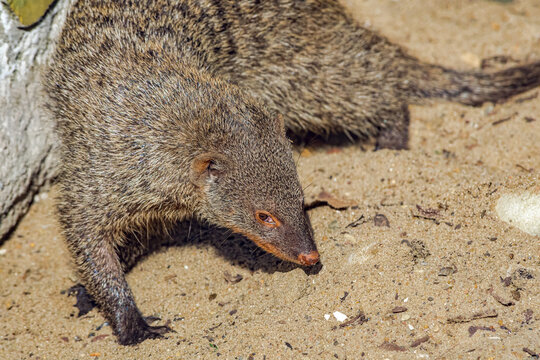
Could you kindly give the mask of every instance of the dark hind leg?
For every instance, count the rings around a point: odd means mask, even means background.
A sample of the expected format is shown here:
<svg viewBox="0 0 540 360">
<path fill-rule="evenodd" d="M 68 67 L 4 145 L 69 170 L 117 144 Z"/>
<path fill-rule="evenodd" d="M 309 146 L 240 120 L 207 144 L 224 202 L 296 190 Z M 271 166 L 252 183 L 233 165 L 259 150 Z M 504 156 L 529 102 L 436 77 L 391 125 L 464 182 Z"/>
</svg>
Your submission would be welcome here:
<svg viewBox="0 0 540 360">
<path fill-rule="evenodd" d="M 409 122 L 410 116 L 407 104 L 405 104 L 398 110 L 391 114 L 392 118 L 392 122 L 389 123 L 387 127 L 381 127 L 381 128 L 376 138 L 376 150 L 385 149 L 394 149 L 399 150 L 408 148 L 409 130 Z"/>
</svg>

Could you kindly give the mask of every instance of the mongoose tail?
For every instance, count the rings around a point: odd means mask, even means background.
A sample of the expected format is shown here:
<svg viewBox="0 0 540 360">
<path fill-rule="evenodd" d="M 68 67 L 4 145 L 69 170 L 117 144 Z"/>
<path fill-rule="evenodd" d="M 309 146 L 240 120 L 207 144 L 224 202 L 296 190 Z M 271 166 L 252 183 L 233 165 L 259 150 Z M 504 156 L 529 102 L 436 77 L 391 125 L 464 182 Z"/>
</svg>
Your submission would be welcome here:
<svg viewBox="0 0 540 360">
<path fill-rule="evenodd" d="M 540 85 L 540 61 L 529 64 L 515 67 L 492 73 L 476 72 L 461 72 L 434 65 L 424 65 L 423 74 L 413 70 L 411 75 L 418 80 L 418 89 L 417 96 L 420 101 L 425 98 L 441 98 L 473 106 L 478 106 L 487 101 L 494 102 L 505 100 L 512 96 L 526 91 Z"/>
</svg>

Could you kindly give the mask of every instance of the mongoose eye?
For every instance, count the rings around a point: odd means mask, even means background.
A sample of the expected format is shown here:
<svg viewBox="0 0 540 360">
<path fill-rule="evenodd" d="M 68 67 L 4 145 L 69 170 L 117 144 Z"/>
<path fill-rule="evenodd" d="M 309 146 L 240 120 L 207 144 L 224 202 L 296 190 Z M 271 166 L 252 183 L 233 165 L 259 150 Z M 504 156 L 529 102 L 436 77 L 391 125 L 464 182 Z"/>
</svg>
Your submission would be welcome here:
<svg viewBox="0 0 540 360">
<path fill-rule="evenodd" d="M 208 174 L 214 176 L 220 175 L 219 174 L 219 170 L 214 160 L 210 160 L 208 163 L 207 168 Z"/>
<path fill-rule="evenodd" d="M 265 211 L 257 211 L 255 215 L 257 220 L 257 221 L 266 226 L 273 228 L 280 226 L 280 222 L 274 217 L 269 213 Z"/>
</svg>

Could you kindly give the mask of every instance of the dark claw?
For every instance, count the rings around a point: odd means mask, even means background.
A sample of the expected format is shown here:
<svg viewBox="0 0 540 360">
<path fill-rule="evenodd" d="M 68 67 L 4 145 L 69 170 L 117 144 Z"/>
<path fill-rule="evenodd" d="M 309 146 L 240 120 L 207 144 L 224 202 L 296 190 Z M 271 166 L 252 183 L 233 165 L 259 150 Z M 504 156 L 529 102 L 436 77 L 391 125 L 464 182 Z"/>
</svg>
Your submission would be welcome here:
<svg viewBox="0 0 540 360">
<path fill-rule="evenodd" d="M 155 339 L 164 338 L 164 334 L 171 332 L 176 332 L 167 326 L 150 326 L 146 324 L 145 325 L 128 334 L 122 334 L 118 336 L 118 342 L 122 345 L 135 345 L 147 339 Z"/>
<path fill-rule="evenodd" d="M 152 324 L 154 322 L 161 320 L 161 318 L 160 317 L 152 316 L 151 315 L 149 316 L 144 317 L 144 319 L 148 324 Z"/>
</svg>

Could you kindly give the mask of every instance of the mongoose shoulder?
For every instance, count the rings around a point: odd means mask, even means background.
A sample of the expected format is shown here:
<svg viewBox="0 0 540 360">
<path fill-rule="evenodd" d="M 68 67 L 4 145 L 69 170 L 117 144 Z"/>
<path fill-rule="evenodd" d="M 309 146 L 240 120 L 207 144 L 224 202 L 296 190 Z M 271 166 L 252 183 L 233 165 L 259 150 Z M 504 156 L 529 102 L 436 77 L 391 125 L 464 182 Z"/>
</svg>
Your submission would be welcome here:
<svg viewBox="0 0 540 360">
<path fill-rule="evenodd" d="M 45 82 L 62 144 L 61 193 L 58 208 L 64 234 L 83 283 L 109 321 L 121 344 L 132 344 L 164 334 L 169 328 L 148 326 L 139 311 L 123 274 L 135 253 L 141 251 L 127 236 L 156 233 L 182 219 L 197 218 L 245 235 L 262 248 L 286 260 L 309 266 L 319 261 L 310 223 L 303 208 L 303 195 L 285 130 L 295 133 L 313 132 L 319 134 L 340 133 L 376 138 L 378 147 L 401 149 L 407 147 L 409 115 L 406 104 L 436 97 L 474 105 L 505 98 L 540 84 L 540 62 L 493 73 L 459 72 L 420 62 L 384 38 L 358 25 L 336 1 L 160 0 L 130 1 L 80 0 L 71 9 Z"/>
</svg>

